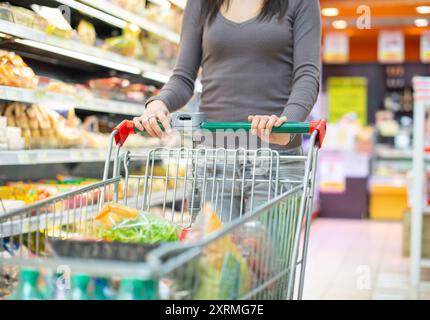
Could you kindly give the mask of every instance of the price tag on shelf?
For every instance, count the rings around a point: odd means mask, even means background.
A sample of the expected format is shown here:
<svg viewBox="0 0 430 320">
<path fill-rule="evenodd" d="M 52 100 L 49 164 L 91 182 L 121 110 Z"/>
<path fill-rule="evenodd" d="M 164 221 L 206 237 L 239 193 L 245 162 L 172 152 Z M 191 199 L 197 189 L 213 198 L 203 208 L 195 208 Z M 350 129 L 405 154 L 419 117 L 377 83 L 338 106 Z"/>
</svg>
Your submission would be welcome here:
<svg viewBox="0 0 430 320">
<path fill-rule="evenodd" d="M 7 96 L 7 91 L 5 86 L 0 86 L 0 98 L 6 98 Z"/>
<path fill-rule="evenodd" d="M 19 90 L 14 90 L 15 92 L 15 96 L 17 101 L 25 101 L 24 97 L 25 98 L 24 92 L 25 91 L 21 90 L 17 89 Z"/>
<path fill-rule="evenodd" d="M 86 99 L 82 96 L 78 95 L 75 98 L 75 102 L 77 106 L 82 106 L 86 104 L 91 105 L 92 103 L 92 99 Z"/>
<path fill-rule="evenodd" d="M 74 107 L 76 103 L 75 98 L 71 96 L 65 95 L 58 95 L 58 99 L 60 103 L 64 106 L 70 107 Z"/>
<path fill-rule="evenodd" d="M 85 153 L 78 150 L 71 150 L 69 153 L 69 160 L 72 161 L 76 161 L 85 160 L 85 156 L 84 158 Z"/>
<path fill-rule="evenodd" d="M 49 152 L 44 151 L 40 151 L 39 153 L 38 151 L 37 158 L 39 163 L 48 163 L 50 161 L 50 157 L 48 153 Z"/>
<path fill-rule="evenodd" d="M 102 152 L 101 154 L 100 150 L 89 150 L 87 153 L 87 161 L 101 161 L 99 160 L 103 159 Z"/>
<path fill-rule="evenodd" d="M 32 163 L 32 161 L 30 155 L 28 151 L 22 151 L 18 153 L 18 164 L 28 164 Z"/>
<path fill-rule="evenodd" d="M 46 91 L 44 89 L 38 88 L 34 90 L 34 96 L 35 100 L 39 101 L 43 101 L 45 99 L 46 95 Z"/>
</svg>

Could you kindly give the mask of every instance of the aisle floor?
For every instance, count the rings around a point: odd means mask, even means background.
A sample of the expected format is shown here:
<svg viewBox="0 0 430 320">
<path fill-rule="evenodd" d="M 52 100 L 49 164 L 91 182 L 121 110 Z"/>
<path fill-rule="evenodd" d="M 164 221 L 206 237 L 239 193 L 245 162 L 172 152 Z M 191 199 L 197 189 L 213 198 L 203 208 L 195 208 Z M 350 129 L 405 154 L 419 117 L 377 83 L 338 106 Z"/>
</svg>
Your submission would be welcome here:
<svg viewBox="0 0 430 320">
<path fill-rule="evenodd" d="M 394 299 L 410 299 L 416 297 L 409 285 L 409 259 L 402 256 L 402 222 L 384 222 L 364 220 L 349 220 L 323 219 L 319 218 L 314 221 L 311 228 L 311 232 L 308 255 L 308 260 L 304 294 L 303 299 L 358 299 L 362 300 L 375 299 L 389 300 Z M 430 299 L 430 290 L 421 290 L 419 295 L 420 299 Z"/>
</svg>

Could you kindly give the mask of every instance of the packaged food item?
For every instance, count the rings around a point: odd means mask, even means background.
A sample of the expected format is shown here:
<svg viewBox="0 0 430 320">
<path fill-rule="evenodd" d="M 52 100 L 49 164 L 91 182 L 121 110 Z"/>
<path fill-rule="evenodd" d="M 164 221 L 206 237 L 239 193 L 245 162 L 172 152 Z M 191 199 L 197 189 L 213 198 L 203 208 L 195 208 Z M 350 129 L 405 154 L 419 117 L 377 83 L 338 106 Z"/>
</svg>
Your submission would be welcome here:
<svg viewBox="0 0 430 320">
<path fill-rule="evenodd" d="M 109 78 L 102 78 L 90 80 L 87 82 L 89 87 L 94 90 L 113 90 L 117 88 L 122 88 L 126 87 L 130 84 L 129 80 L 116 77 L 111 77 Z"/>
<path fill-rule="evenodd" d="M 68 299 L 71 300 L 90 300 L 90 296 L 88 292 L 88 288 L 91 280 L 91 276 L 84 274 L 73 274 L 71 277 L 71 288 Z"/>
<path fill-rule="evenodd" d="M 115 294 L 111 286 L 111 282 L 109 278 L 95 278 L 94 281 L 94 299 L 99 301 L 104 300 L 111 300 L 114 298 Z"/>
<path fill-rule="evenodd" d="M 47 91 L 51 92 L 60 93 L 62 94 L 74 96 L 76 93 L 76 89 L 74 85 L 65 83 L 66 82 L 51 79 L 48 84 L 46 88 Z"/>
<path fill-rule="evenodd" d="M 96 218 L 99 227 L 100 237 L 106 240 L 129 243 L 154 244 L 158 243 L 178 241 L 180 232 L 179 228 L 169 221 L 160 217 L 147 214 L 139 214 L 138 210 L 112 203 L 107 203 L 102 209 Z"/>
<path fill-rule="evenodd" d="M 146 6 L 145 8 L 146 1 L 144 0 L 110 0 L 108 1 L 124 9 L 137 14 L 141 14 L 146 11 Z"/>
<path fill-rule="evenodd" d="M 178 45 L 174 44 L 167 40 L 162 38 L 157 35 L 148 33 L 141 37 L 142 58 L 146 61 L 164 68 L 170 68 L 174 66 L 178 52 Z"/>
<path fill-rule="evenodd" d="M 0 85 L 17 87 L 28 88 L 35 88 L 37 85 L 37 79 L 32 69 L 27 66 L 20 56 L 12 52 L 0 50 Z"/>
<path fill-rule="evenodd" d="M 31 28 L 42 31 L 46 29 L 48 22 L 44 18 L 40 16 L 36 13 L 28 9 L 21 7 L 11 5 L 8 3 L 0 3 L 0 19 L 8 21 Z"/>
<path fill-rule="evenodd" d="M 45 33 L 68 39 L 71 37 L 73 30 L 72 28 L 61 12 L 59 8 L 53 8 L 34 4 L 30 6 L 37 14 L 45 19 L 49 23 L 45 30 Z"/>
<path fill-rule="evenodd" d="M 176 32 L 180 32 L 182 21 L 182 15 L 179 10 L 177 10 L 174 6 L 168 7 L 151 4 L 148 4 L 147 8 L 143 14 L 147 19 L 152 21 L 160 25 L 162 25 L 171 30 Z"/>
<path fill-rule="evenodd" d="M 130 57 L 134 57 L 140 54 L 139 49 L 140 51 L 140 43 L 139 39 L 140 31 L 139 27 L 134 25 L 130 24 L 123 28 L 121 36 L 114 37 L 106 39 L 103 48 L 106 50 L 110 51 L 126 56 Z"/>
<path fill-rule="evenodd" d="M 20 270 L 19 285 L 17 291 L 12 298 L 12 300 L 42 300 L 43 296 L 38 287 L 38 283 L 40 274 L 39 271 L 31 269 L 24 268 Z"/>
<path fill-rule="evenodd" d="M 10 7 L 9 3 L 0 3 L 0 19 L 3 20 L 11 22 L 13 22 L 13 15 L 11 11 L 11 5 Z"/>
<path fill-rule="evenodd" d="M 119 291 L 118 295 L 117 300 L 155 300 L 159 298 L 158 291 L 158 281 L 154 280 L 142 280 L 129 278 L 121 279 Z"/>
<path fill-rule="evenodd" d="M 241 250 L 234 242 L 231 234 L 226 234 L 214 242 L 203 249 L 202 256 L 199 261 L 198 271 L 199 271 L 198 281 L 199 285 L 195 297 L 197 299 L 237 299 L 250 290 L 255 277 L 250 270 Z M 213 210 L 211 206 L 206 204 L 197 218 L 191 231 L 187 236 L 186 241 L 194 241 L 202 238 L 222 228 L 222 223 L 217 214 Z"/>
<path fill-rule="evenodd" d="M 124 206 L 119 205 L 114 203 L 105 203 L 98 215 L 96 217 L 96 221 L 100 223 L 104 228 L 109 229 L 116 225 L 121 221 L 127 219 L 133 220 L 138 218 L 139 212 L 138 210 Z"/>
<path fill-rule="evenodd" d="M 93 25 L 87 21 L 81 19 L 77 27 L 77 32 L 80 40 L 84 43 L 90 45 L 95 45 L 97 36 L 95 29 Z"/>
<path fill-rule="evenodd" d="M 267 260 L 275 261 L 281 257 L 287 256 L 286 252 L 280 252 L 281 248 L 273 241 L 268 230 L 266 230 L 265 224 L 260 221 L 252 221 L 243 225 L 241 232 L 233 235 L 233 240 L 244 254 L 247 258 L 246 259 L 249 267 L 258 279 L 267 279 L 273 276 L 275 263 L 267 263 Z"/>
<path fill-rule="evenodd" d="M 159 38 L 155 36 L 152 36 L 148 35 L 147 37 L 143 38 L 141 44 L 143 52 L 144 57 L 145 55 L 145 60 L 153 64 L 157 64 L 158 58 L 159 57 L 161 52 L 161 48 L 158 42 Z"/>
<path fill-rule="evenodd" d="M 59 147 L 63 148 L 67 148 L 78 147 L 82 145 L 83 141 L 82 130 L 78 127 L 79 121 L 73 114 L 71 116 L 68 111 L 68 119 L 66 119 L 57 112 L 51 109 L 45 109 L 49 115 L 51 122 L 52 127 L 55 131 Z"/>
</svg>

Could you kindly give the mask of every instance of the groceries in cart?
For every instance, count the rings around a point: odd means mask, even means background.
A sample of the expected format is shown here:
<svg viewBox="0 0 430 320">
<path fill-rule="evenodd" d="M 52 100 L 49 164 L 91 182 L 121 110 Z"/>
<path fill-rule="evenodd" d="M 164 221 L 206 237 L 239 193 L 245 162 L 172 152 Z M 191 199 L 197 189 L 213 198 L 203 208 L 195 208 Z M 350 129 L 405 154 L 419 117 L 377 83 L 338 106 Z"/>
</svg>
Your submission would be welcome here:
<svg viewBox="0 0 430 320">
<path fill-rule="evenodd" d="M 252 287 L 253 275 L 242 252 L 234 241 L 232 236 L 230 235 L 215 242 L 204 249 L 202 258 L 197 261 L 198 266 L 196 267 L 199 271 L 196 275 L 197 291 L 194 297 L 196 299 L 236 299 L 245 293 Z M 204 239 L 213 233 L 221 229 L 223 225 L 217 213 L 213 210 L 211 205 L 206 204 L 198 217 L 191 231 L 184 241 L 188 241 L 192 242 Z"/>
<path fill-rule="evenodd" d="M 109 203 L 104 206 L 102 210 L 96 218 L 96 221 L 100 222 L 101 226 L 99 230 L 99 238 L 110 241 L 132 243 L 154 244 L 158 243 L 178 241 L 180 233 L 178 227 L 166 219 L 146 213 L 139 214 L 138 210 L 121 206 L 113 203 Z"/>
<path fill-rule="evenodd" d="M 9 298 L 11 300 L 115 300 L 151 300 L 158 299 L 158 293 L 157 282 L 152 280 L 143 281 L 138 279 L 128 278 L 111 280 L 107 278 L 102 278 L 92 277 L 88 274 L 80 273 L 69 275 L 66 273 L 45 271 L 41 272 L 32 268 L 22 268 L 19 274 L 19 281 L 17 288 Z"/>
<path fill-rule="evenodd" d="M 22 299 L 181 299 L 291 299 L 302 295 L 316 168 L 316 157 L 324 138 L 325 122 L 301 123 L 287 123 L 280 130 L 293 133 L 311 133 L 311 139 L 307 157 L 299 155 L 281 155 L 275 151 L 181 148 L 157 148 L 143 153 L 119 152 L 129 134 L 136 133 L 132 122 L 125 121 L 111 135 L 103 180 L 30 205 L 0 217 L 0 281 L 3 296 Z M 175 124 L 183 129 L 251 128 L 248 123 L 207 123 L 203 116 L 186 115 L 174 115 Z M 279 163 L 302 163 L 305 169 L 303 178 L 293 180 L 280 176 Z M 245 170 L 267 160 L 272 169 L 267 176 L 256 170 Z M 257 206 L 251 205 L 258 190 L 268 199 Z M 131 168 L 133 163 L 144 167 L 140 172 L 134 173 Z M 227 210 L 232 220 L 223 220 L 222 215 Z M 249 209 L 245 208 L 248 195 L 250 199 Z M 114 159 L 113 172 L 110 168 L 112 155 Z M 57 270 L 62 266 L 67 266 L 70 270 Z M 226 171 L 229 164 L 236 170 Z M 265 189 L 256 189 L 257 183 Z M 163 162 L 166 167 L 156 167 Z"/>
</svg>

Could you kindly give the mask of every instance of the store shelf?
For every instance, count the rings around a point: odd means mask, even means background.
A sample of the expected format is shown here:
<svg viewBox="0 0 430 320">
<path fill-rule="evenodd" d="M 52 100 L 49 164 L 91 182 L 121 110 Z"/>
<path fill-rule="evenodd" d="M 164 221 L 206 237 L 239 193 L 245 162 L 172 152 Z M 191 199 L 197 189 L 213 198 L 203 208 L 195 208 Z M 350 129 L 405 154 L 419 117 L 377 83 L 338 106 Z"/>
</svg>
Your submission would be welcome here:
<svg viewBox="0 0 430 320">
<path fill-rule="evenodd" d="M 408 161 L 412 161 L 413 157 L 413 151 L 411 150 L 401 150 L 391 149 L 385 148 L 387 149 L 376 149 L 374 153 L 376 158 L 379 160 L 403 161 L 406 160 Z M 430 154 L 425 152 L 424 156 L 424 160 L 426 161 L 430 161 Z"/>
<path fill-rule="evenodd" d="M 378 159 L 389 160 L 411 160 L 413 155 L 411 150 L 404 150 L 388 149 L 383 148 L 385 149 L 377 149 L 375 150 L 375 154 Z"/>
<path fill-rule="evenodd" d="M 105 12 L 117 18 L 122 19 L 130 23 L 134 24 L 138 26 L 142 29 L 148 31 L 157 35 L 174 43 L 178 44 L 180 40 L 180 35 L 166 28 L 135 14 L 124 9 L 118 6 L 104 0 L 80 0 L 80 2 L 88 5 L 92 7 Z"/>
<path fill-rule="evenodd" d="M 50 107 L 72 107 L 83 110 L 130 115 L 140 115 L 142 111 L 142 104 L 117 101 L 95 98 L 88 98 L 76 96 L 72 96 L 50 92 L 42 89 L 27 89 L 4 86 L 0 86 L 0 100 L 5 100 L 26 103 L 35 103 Z"/>
<path fill-rule="evenodd" d="M 107 150 L 103 149 L 34 149 L 32 150 L 9 150 L 0 152 L 0 165 L 30 165 L 43 164 L 62 163 L 105 162 Z M 130 150 L 133 152 L 142 152 L 142 149 Z"/>
<path fill-rule="evenodd" d="M 44 213 L 39 216 L 34 216 L 25 218 L 26 223 L 23 224 L 21 220 L 18 219 L 5 222 L 0 224 L 0 235 L 3 237 L 7 237 L 17 235 L 24 233 L 34 232 L 48 227 L 53 228 L 63 225 L 65 221 L 71 221 L 78 222 L 75 210 L 67 210 L 69 211 Z M 167 193 L 163 191 L 151 193 L 150 201 L 151 207 L 157 206 L 174 201 L 182 200 L 184 190 L 183 188 L 175 190 L 167 190 Z M 88 219 L 92 219 L 98 212 L 97 206 L 92 206 L 85 209 L 83 215 L 78 217 L 84 221 Z M 141 203 L 137 206 L 132 201 L 128 201 L 127 205 L 131 207 L 140 207 Z M 133 200 L 134 196 L 127 199 Z M 165 196 L 166 198 L 166 202 L 164 202 Z M 0 218 L 2 214 L 0 210 Z"/>
<path fill-rule="evenodd" d="M 127 22 L 104 12 L 96 9 L 74 0 L 53 0 L 56 2 L 67 6 L 87 15 L 88 17 L 95 18 L 106 23 L 118 28 L 124 28 L 127 24 Z"/>
<path fill-rule="evenodd" d="M 40 31 L 6 21 L 0 20 L 0 35 L 4 38 L 11 36 L 16 39 L 10 39 L 18 44 L 30 47 L 39 50 L 52 53 L 86 63 L 92 64 L 119 71 L 144 76 L 142 77 L 162 83 L 167 82 L 170 72 L 159 67 L 145 62 L 125 57 L 115 53 L 106 51 L 96 47 L 84 44 L 78 41 L 70 40 L 52 36 Z"/>
</svg>

